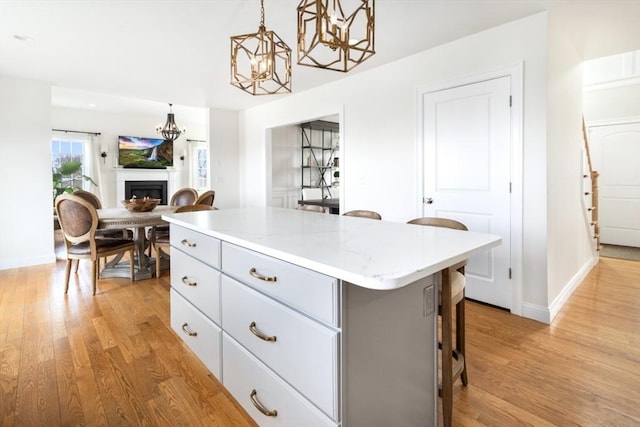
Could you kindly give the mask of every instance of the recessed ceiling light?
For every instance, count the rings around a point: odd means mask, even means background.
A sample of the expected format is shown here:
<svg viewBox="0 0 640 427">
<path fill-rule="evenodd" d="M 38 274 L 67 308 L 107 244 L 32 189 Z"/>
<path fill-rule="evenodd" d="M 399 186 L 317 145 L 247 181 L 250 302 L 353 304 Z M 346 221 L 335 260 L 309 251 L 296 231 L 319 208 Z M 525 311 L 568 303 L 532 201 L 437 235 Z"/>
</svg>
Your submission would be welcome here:
<svg viewBox="0 0 640 427">
<path fill-rule="evenodd" d="M 35 40 L 31 37 L 26 35 L 21 35 L 17 34 L 13 36 L 14 39 L 25 42 L 30 42 Z"/>
</svg>

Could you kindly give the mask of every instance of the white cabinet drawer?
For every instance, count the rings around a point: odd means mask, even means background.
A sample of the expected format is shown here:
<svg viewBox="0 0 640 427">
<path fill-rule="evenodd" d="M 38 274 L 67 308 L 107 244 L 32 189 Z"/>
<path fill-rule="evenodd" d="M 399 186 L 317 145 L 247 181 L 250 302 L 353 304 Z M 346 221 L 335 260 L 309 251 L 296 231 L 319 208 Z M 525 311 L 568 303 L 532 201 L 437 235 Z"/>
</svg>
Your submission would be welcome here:
<svg viewBox="0 0 640 427">
<path fill-rule="evenodd" d="M 215 268 L 220 269 L 220 241 L 210 236 L 173 224 L 170 224 L 170 245 L 194 257 Z"/>
<path fill-rule="evenodd" d="M 201 262 L 178 250 L 174 250 L 171 254 L 171 286 L 186 299 L 212 320 L 219 325 L 221 324 L 220 293 L 220 279 L 221 273 L 217 270 Z"/>
<path fill-rule="evenodd" d="M 222 325 L 224 330 L 333 419 L 338 418 L 338 354 L 339 336 L 338 332 L 294 311 L 242 284 L 224 275 L 222 275 L 222 298 L 224 302 L 222 310 Z"/>
<path fill-rule="evenodd" d="M 171 313 L 171 327 L 191 349 L 196 355 L 218 379 L 221 379 L 221 329 L 191 305 L 182 297 L 175 290 L 171 289 L 170 294 L 171 299 L 170 303 Z"/>
<path fill-rule="evenodd" d="M 226 388 L 258 424 L 265 427 L 286 426 L 324 427 L 331 426 L 335 427 L 337 423 L 333 422 L 258 360 L 228 335 L 223 332 L 223 383 Z M 265 412 L 274 410 L 278 413 L 265 414 Z"/>
<path fill-rule="evenodd" d="M 319 273 L 245 249 L 228 243 L 222 242 L 222 271 L 226 274 L 233 277 L 250 286 L 322 321 L 335 326 L 339 325 L 338 318 L 338 285 L 337 280 Z"/>
</svg>

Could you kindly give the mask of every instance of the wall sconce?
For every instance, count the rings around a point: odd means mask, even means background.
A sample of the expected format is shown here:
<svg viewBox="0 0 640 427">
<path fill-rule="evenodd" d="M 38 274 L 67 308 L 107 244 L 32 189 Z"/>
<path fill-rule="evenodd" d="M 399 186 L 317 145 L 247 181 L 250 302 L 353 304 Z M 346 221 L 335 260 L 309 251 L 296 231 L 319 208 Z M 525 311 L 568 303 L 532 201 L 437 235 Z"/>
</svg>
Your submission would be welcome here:
<svg viewBox="0 0 640 427">
<path fill-rule="evenodd" d="M 100 156 L 101 156 L 103 160 L 103 164 L 106 164 L 106 158 L 108 154 L 108 150 L 106 146 L 102 146 L 100 149 Z"/>
<path fill-rule="evenodd" d="M 182 162 L 183 167 L 184 165 L 184 161 L 186 156 L 185 151 L 182 151 L 179 158 Z"/>
</svg>

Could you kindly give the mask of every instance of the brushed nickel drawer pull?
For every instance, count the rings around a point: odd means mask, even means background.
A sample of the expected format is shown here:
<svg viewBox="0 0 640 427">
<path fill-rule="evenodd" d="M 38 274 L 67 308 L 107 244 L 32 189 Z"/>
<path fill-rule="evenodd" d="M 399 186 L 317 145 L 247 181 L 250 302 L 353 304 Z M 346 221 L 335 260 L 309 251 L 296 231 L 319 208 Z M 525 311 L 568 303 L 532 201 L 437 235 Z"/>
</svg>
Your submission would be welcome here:
<svg viewBox="0 0 640 427">
<path fill-rule="evenodd" d="M 187 276 L 183 276 L 181 280 L 183 284 L 194 287 L 197 286 L 197 282 L 193 282 L 189 281 Z"/>
<path fill-rule="evenodd" d="M 278 277 L 274 276 L 264 276 L 258 273 L 257 272 L 256 268 L 251 268 L 249 272 L 252 277 L 268 282 L 276 282 Z"/>
<path fill-rule="evenodd" d="M 182 330 L 189 336 L 197 336 L 197 332 L 192 331 L 188 326 L 187 322 L 182 325 Z"/>
<path fill-rule="evenodd" d="M 254 388 L 250 395 L 250 399 L 255 408 L 259 410 L 263 415 L 270 417 L 276 417 L 278 413 L 277 410 L 269 410 L 264 407 L 257 399 L 257 392 Z"/>
<path fill-rule="evenodd" d="M 196 243 L 192 243 L 187 240 L 188 239 L 183 239 L 181 242 L 181 244 L 187 247 L 194 248 L 192 247 L 196 247 Z"/>
<path fill-rule="evenodd" d="M 276 342 L 277 338 L 276 336 L 267 336 L 258 331 L 256 326 L 257 326 L 255 321 L 249 325 L 249 329 L 254 335 L 263 340 L 269 342 Z"/>
</svg>

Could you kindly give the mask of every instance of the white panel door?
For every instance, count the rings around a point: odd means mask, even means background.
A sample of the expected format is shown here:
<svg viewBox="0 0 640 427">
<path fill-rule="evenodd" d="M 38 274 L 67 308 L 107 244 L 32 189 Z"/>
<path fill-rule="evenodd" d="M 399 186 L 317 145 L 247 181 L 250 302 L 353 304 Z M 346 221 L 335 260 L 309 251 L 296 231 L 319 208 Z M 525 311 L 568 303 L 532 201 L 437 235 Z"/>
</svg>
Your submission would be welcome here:
<svg viewBox="0 0 640 427">
<path fill-rule="evenodd" d="M 599 172 L 598 186 L 599 190 L 599 218 L 601 243 L 636 247 L 640 247 L 640 123 L 629 123 L 604 126 L 592 127 L 589 133 L 593 165 L 595 170 Z"/>
<path fill-rule="evenodd" d="M 489 233 L 501 236 L 503 240 L 500 246 L 471 258 L 466 269 L 467 281 L 466 295 L 470 298 L 505 308 L 511 308 L 512 294 L 510 275 L 510 158 L 511 124 L 510 101 L 510 76 L 423 94 L 424 199 L 423 215 L 455 219 L 463 223 L 472 231 Z"/>
</svg>

